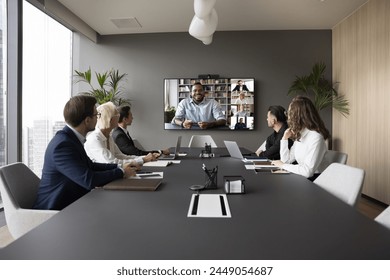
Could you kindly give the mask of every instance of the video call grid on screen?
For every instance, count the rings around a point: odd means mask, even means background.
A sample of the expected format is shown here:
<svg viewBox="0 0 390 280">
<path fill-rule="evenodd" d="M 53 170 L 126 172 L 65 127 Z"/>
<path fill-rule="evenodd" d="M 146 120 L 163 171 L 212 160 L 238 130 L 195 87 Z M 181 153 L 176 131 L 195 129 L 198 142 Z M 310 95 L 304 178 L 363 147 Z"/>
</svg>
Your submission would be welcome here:
<svg viewBox="0 0 390 280">
<path fill-rule="evenodd" d="M 164 81 L 164 123 L 165 129 L 184 129 L 172 122 L 179 102 L 187 98 L 191 98 L 192 87 L 194 83 L 199 82 L 203 85 L 205 92 L 205 98 L 214 99 L 219 103 L 226 118 L 226 126 L 213 128 L 210 129 L 237 130 L 253 130 L 254 126 L 254 122 L 255 110 L 254 106 L 255 92 L 255 83 L 254 78 L 211 78 L 207 79 L 193 78 L 166 78 Z M 192 129 L 198 129 L 195 125 Z"/>
</svg>

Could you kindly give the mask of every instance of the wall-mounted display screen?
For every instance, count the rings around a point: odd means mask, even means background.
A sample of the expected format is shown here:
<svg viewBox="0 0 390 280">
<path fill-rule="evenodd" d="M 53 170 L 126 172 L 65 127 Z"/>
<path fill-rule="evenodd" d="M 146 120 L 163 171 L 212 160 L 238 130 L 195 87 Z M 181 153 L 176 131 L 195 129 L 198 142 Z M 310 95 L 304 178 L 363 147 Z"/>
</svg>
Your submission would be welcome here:
<svg viewBox="0 0 390 280">
<path fill-rule="evenodd" d="M 226 125 L 210 128 L 213 129 L 236 130 L 253 130 L 254 126 L 254 122 L 255 110 L 254 106 L 255 90 L 254 78 L 227 78 L 209 79 L 187 78 L 168 78 L 164 80 L 164 121 L 165 129 L 184 129 L 182 126 L 175 123 L 174 118 L 179 115 L 181 109 L 186 102 L 187 105 L 192 102 L 192 88 L 195 83 L 200 82 L 203 86 L 205 100 L 210 99 L 214 100 L 219 104 L 215 104 L 222 112 L 226 120 Z M 193 125 L 190 129 L 200 129 L 198 125 Z M 199 114 L 203 109 L 198 110 L 197 106 L 195 106 L 196 113 Z"/>
</svg>

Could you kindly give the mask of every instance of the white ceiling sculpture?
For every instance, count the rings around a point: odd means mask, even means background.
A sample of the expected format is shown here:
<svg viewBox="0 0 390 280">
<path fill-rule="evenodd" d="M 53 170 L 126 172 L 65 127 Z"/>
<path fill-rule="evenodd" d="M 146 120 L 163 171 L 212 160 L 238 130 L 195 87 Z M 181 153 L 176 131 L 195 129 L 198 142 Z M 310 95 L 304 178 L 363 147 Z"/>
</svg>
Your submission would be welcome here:
<svg viewBox="0 0 390 280">
<path fill-rule="evenodd" d="M 214 7 L 216 0 L 194 0 L 194 8 L 195 14 L 191 22 L 189 29 L 189 34 L 195 38 L 201 41 L 207 45 L 211 44 L 213 37 L 213 35 L 217 28 L 218 22 L 218 16 L 216 11 Z"/>
</svg>

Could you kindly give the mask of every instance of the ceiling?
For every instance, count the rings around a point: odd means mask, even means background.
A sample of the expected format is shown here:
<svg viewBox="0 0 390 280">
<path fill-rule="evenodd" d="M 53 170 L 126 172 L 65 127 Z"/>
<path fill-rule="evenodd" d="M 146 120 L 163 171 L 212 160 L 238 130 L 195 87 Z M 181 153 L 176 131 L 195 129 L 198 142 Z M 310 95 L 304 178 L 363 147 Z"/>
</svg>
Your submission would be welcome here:
<svg viewBox="0 0 390 280">
<path fill-rule="evenodd" d="M 262 30 L 291 30 L 314 29 L 331 29 L 338 23 L 351 14 L 369 0 L 217 0 L 215 6 L 218 16 L 218 22 L 217 31 Z M 143 33 L 180 32 L 187 32 L 192 19 L 194 15 L 193 0 L 57 0 L 101 35 Z M 113 23 L 112 19 L 116 20 L 116 24 Z"/>
</svg>

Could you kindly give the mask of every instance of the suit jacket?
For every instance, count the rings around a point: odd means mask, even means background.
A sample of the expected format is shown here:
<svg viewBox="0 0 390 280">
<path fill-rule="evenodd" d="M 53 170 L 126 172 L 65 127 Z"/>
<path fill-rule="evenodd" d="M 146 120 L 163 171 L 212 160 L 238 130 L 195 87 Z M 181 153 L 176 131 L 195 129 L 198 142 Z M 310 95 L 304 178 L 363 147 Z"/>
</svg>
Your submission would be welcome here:
<svg viewBox="0 0 390 280">
<path fill-rule="evenodd" d="M 48 145 L 45 154 L 42 177 L 38 191 L 37 199 L 34 208 L 39 209 L 46 209 L 61 210 L 87 193 L 95 187 L 102 186 L 116 179 L 123 178 L 123 171 L 115 164 L 111 164 L 93 163 L 87 155 L 82 144 L 73 131 L 66 125 L 62 130 L 58 131 Z"/>
<path fill-rule="evenodd" d="M 121 151 L 123 153 L 127 155 L 134 155 L 139 156 L 146 155 L 151 152 L 159 152 L 157 151 L 145 151 L 137 148 L 134 143 L 130 135 L 127 135 L 122 128 L 118 127 L 116 127 L 112 132 L 112 137 L 117 145 Z"/>
<path fill-rule="evenodd" d="M 242 87 L 242 91 L 249 91 L 249 90 L 245 84 L 243 84 Z M 238 85 L 236 85 L 234 89 L 231 91 L 239 91 L 240 90 L 240 86 Z"/>
</svg>

